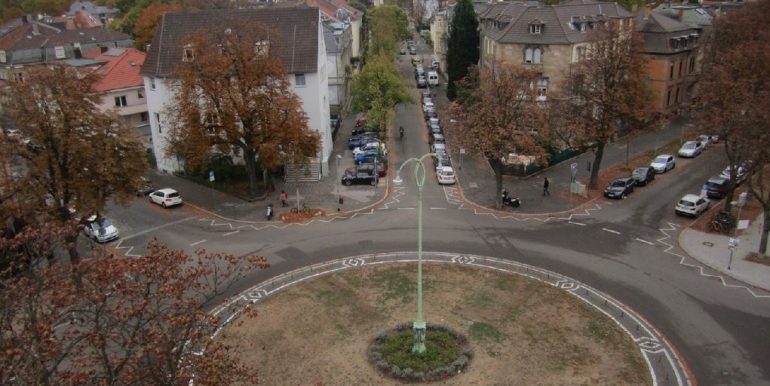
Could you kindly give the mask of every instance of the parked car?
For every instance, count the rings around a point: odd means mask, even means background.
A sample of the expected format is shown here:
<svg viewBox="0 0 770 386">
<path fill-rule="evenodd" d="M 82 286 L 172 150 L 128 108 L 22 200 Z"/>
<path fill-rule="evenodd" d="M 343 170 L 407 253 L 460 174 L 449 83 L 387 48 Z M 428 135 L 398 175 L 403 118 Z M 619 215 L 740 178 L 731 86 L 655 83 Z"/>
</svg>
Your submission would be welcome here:
<svg viewBox="0 0 770 386">
<path fill-rule="evenodd" d="M 431 152 L 436 154 L 441 153 L 447 153 L 446 149 L 446 145 L 442 143 L 435 143 L 430 146 Z"/>
<path fill-rule="evenodd" d="M 720 176 L 713 176 L 707 180 L 707 181 L 704 185 L 706 192 L 708 198 L 720 199 L 724 197 L 727 193 L 729 185 L 729 179 L 724 178 Z"/>
<path fill-rule="evenodd" d="M 155 187 L 149 178 L 145 177 L 140 177 L 140 184 L 137 188 L 136 191 L 136 195 L 139 196 L 146 196 L 151 193 L 155 190 Z"/>
<path fill-rule="evenodd" d="M 435 112 L 435 106 L 433 102 L 432 101 L 428 101 L 424 103 L 423 104 L 423 110 L 424 112 L 433 111 Z"/>
<path fill-rule="evenodd" d="M 416 48 L 415 46 L 411 46 L 409 49 L 410 54 L 412 55 L 416 55 Z"/>
<path fill-rule="evenodd" d="M 448 154 L 444 153 L 438 153 L 433 157 L 432 157 L 434 162 L 434 166 L 437 170 L 442 167 L 448 166 L 452 166 L 450 158 Z"/>
<path fill-rule="evenodd" d="M 411 60 L 412 65 L 422 64 L 422 61 L 420 57 L 413 57 Z"/>
<path fill-rule="evenodd" d="M 419 76 L 416 83 L 417 88 L 426 88 L 427 86 L 427 82 L 424 76 Z"/>
<path fill-rule="evenodd" d="M 446 184 L 452 184 L 456 183 L 454 170 L 449 166 L 441 166 L 443 167 L 437 168 L 436 172 L 438 183 L 443 185 Z"/>
<path fill-rule="evenodd" d="M 698 156 L 702 152 L 703 148 L 703 144 L 699 141 L 686 141 L 681 147 L 678 152 L 679 157 L 685 157 L 692 158 Z"/>
<path fill-rule="evenodd" d="M 425 117 L 426 121 L 430 122 L 430 120 L 434 118 L 438 118 L 438 115 L 435 110 L 433 111 L 431 111 L 425 112 Z"/>
<path fill-rule="evenodd" d="M 433 134 L 443 134 L 442 127 L 437 123 L 431 123 L 429 126 L 430 133 Z"/>
<path fill-rule="evenodd" d="M 422 91 L 421 92 L 421 99 L 423 102 L 427 99 L 426 98 L 432 99 L 433 97 L 430 90 L 424 90 Z"/>
<path fill-rule="evenodd" d="M 687 194 L 680 199 L 675 206 L 675 213 L 681 215 L 697 217 L 702 213 L 708 210 L 710 206 L 710 201 L 704 198 L 694 194 Z"/>
<path fill-rule="evenodd" d="M 335 132 L 340 128 L 341 124 L 341 120 L 338 114 L 334 113 L 330 115 L 330 128 Z"/>
<path fill-rule="evenodd" d="M 749 169 L 748 165 L 744 164 L 737 167 L 736 172 L 737 179 L 736 177 L 737 184 L 741 184 L 748 176 L 748 169 Z M 731 176 L 731 171 L 729 165 L 721 172 L 719 176 L 729 180 Z"/>
<path fill-rule="evenodd" d="M 374 149 L 372 150 L 368 150 L 358 154 L 354 156 L 354 162 L 356 165 L 364 163 L 373 163 L 376 159 L 383 158 L 378 149 Z"/>
<path fill-rule="evenodd" d="M 400 49 L 400 55 L 405 55 L 407 50 L 405 46 L 402 46 Z"/>
<path fill-rule="evenodd" d="M 609 186 L 606 187 L 604 191 L 604 195 L 609 198 L 613 198 L 624 199 L 626 196 L 634 191 L 634 187 L 636 183 L 634 178 L 630 177 L 621 177 L 623 178 L 618 178 L 611 182 Z"/>
<path fill-rule="evenodd" d="M 165 208 L 172 206 L 180 205 L 183 203 L 182 199 L 180 195 L 176 190 L 169 188 L 164 188 L 155 191 L 150 194 L 149 197 L 150 202 L 160 205 Z"/>
<path fill-rule="evenodd" d="M 637 167 L 632 173 L 632 178 L 634 179 L 637 186 L 646 186 L 649 182 L 654 180 L 656 172 L 652 167 Z"/>
<path fill-rule="evenodd" d="M 445 143 L 445 137 L 441 134 L 435 133 L 430 136 L 429 141 L 430 144 L 439 143 Z"/>
<path fill-rule="evenodd" d="M 696 139 L 696 141 L 698 141 L 703 145 L 703 149 L 705 150 L 711 142 L 712 144 L 713 142 L 710 135 L 699 135 Z"/>
<path fill-rule="evenodd" d="M 348 148 L 351 150 L 364 145 L 375 140 L 378 140 L 378 135 L 375 133 L 364 133 L 362 134 L 356 135 L 352 137 L 348 140 Z"/>
<path fill-rule="evenodd" d="M 363 171 L 370 173 L 374 170 L 374 163 L 364 163 L 359 165 L 350 167 L 345 169 L 345 173 L 354 173 L 358 172 Z M 378 176 L 381 178 L 386 176 L 388 168 L 386 163 L 382 162 L 378 162 L 377 165 Z"/>
<path fill-rule="evenodd" d="M 377 185 L 377 177 L 371 170 L 367 171 L 365 170 L 350 172 L 346 171 L 341 179 L 341 184 L 348 186 L 355 184 L 362 184 Z"/>
<path fill-rule="evenodd" d="M 373 140 L 359 147 L 354 148 L 353 153 L 354 156 L 363 152 L 370 150 L 379 150 L 381 155 L 387 155 L 387 150 L 384 143 L 378 140 Z"/>
<path fill-rule="evenodd" d="M 431 117 L 427 119 L 427 122 L 429 126 L 432 125 L 440 125 L 440 121 L 438 117 Z"/>
<path fill-rule="evenodd" d="M 117 239 L 119 236 L 119 232 L 117 228 L 110 219 L 103 217 L 97 217 L 96 215 L 92 215 L 85 221 L 84 234 L 98 243 L 105 243 Z"/>
<path fill-rule="evenodd" d="M 671 169 L 675 168 L 675 160 L 673 156 L 666 154 L 657 156 L 651 163 L 650 166 L 658 173 L 664 173 Z"/>
</svg>

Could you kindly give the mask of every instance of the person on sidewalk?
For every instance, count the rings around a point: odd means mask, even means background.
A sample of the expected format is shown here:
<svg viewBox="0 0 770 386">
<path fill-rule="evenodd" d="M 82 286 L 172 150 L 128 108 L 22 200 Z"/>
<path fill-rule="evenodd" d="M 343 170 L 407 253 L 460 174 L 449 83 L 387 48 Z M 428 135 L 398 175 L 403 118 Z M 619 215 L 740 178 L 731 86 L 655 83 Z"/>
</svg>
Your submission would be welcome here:
<svg viewBox="0 0 770 386">
<path fill-rule="evenodd" d="M 267 220 L 270 221 L 272 220 L 273 214 L 273 209 L 272 204 L 268 204 L 265 215 Z"/>
<path fill-rule="evenodd" d="M 547 177 L 544 178 L 543 189 L 543 196 L 550 196 L 549 187 L 549 181 Z"/>
<path fill-rule="evenodd" d="M 286 192 L 283 190 L 282 190 L 280 195 L 280 199 L 282 204 L 282 207 L 286 207 L 288 206 L 287 199 L 288 201 L 288 196 Z"/>
</svg>

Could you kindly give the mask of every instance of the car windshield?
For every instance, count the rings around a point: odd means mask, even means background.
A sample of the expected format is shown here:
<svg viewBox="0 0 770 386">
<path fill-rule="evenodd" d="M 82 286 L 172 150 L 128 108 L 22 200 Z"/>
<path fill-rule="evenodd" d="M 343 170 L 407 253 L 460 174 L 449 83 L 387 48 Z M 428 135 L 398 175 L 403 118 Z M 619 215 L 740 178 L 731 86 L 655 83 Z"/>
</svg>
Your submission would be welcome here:
<svg viewBox="0 0 770 386">
<path fill-rule="evenodd" d="M 654 162 L 657 163 L 666 163 L 667 161 L 667 157 L 657 157 Z"/>
<path fill-rule="evenodd" d="M 636 168 L 633 173 L 634 175 L 638 175 L 642 176 L 646 174 L 647 170 L 646 168 Z"/>
<path fill-rule="evenodd" d="M 682 206 L 691 207 L 695 206 L 695 203 L 690 201 L 684 200 L 680 200 L 679 204 Z"/>
<path fill-rule="evenodd" d="M 173 193 L 169 193 L 168 192 L 167 197 L 172 198 L 179 197 L 179 193 L 177 192 L 171 192 Z"/>
<path fill-rule="evenodd" d="M 611 186 L 616 187 L 624 187 L 626 184 L 624 180 L 617 180 L 613 182 Z"/>
<path fill-rule="evenodd" d="M 696 146 L 697 145 L 693 142 L 688 142 L 683 145 L 684 150 L 685 149 L 694 149 Z"/>
</svg>

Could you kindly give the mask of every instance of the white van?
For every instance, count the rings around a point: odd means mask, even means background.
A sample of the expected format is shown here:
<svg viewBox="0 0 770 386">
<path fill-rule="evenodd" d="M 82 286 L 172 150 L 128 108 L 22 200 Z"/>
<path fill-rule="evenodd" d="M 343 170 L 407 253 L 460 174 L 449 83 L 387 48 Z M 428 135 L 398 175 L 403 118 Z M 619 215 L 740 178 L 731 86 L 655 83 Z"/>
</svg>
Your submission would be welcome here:
<svg viewBox="0 0 770 386">
<path fill-rule="evenodd" d="M 439 85 L 439 77 L 437 72 L 435 71 L 429 71 L 427 76 L 428 84 L 432 87 L 438 87 Z"/>
</svg>

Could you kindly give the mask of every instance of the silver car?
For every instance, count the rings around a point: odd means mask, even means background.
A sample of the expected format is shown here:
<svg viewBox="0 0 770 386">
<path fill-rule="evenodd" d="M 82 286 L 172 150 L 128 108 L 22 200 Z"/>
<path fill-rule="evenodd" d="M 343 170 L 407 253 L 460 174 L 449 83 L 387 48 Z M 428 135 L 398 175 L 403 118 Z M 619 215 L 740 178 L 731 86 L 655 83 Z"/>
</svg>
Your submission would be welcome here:
<svg viewBox="0 0 770 386">
<path fill-rule="evenodd" d="M 90 238 L 99 243 L 105 243 L 117 239 L 119 236 L 119 232 L 117 228 L 110 219 L 102 217 L 98 217 L 94 215 L 90 217 L 86 220 L 86 224 L 84 228 L 84 233 Z"/>
</svg>

